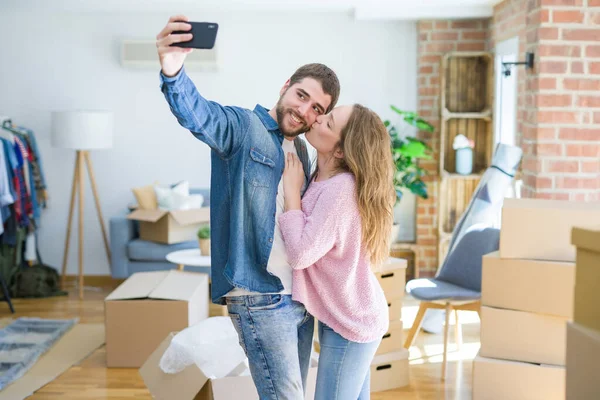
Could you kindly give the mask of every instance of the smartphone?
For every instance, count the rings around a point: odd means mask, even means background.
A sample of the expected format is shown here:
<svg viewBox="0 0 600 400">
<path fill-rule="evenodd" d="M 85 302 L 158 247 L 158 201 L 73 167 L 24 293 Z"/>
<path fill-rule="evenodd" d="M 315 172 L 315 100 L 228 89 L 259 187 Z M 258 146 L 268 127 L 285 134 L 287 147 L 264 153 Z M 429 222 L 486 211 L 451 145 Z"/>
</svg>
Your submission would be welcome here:
<svg viewBox="0 0 600 400">
<path fill-rule="evenodd" d="M 215 44 L 218 27 L 218 23 L 204 22 L 185 22 L 191 25 L 191 31 L 174 31 L 173 34 L 183 34 L 190 33 L 193 35 L 192 40 L 184 42 L 174 43 L 170 45 L 184 48 L 207 49 L 212 49 Z"/>
</svg>

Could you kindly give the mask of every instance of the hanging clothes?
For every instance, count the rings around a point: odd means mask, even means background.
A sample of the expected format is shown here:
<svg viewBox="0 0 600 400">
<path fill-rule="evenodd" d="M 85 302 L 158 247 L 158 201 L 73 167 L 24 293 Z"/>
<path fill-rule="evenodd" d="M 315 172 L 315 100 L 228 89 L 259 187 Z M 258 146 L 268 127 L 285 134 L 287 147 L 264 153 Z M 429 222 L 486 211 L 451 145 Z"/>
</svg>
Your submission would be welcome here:
<svg viewBox="0 0 600 400">
<path fill-rule="evenodd" d="M 15 143 L 13 146 L 17 160 L 17 167 L 14 172 L 15 173 L 13 183 L 18 199 L 14 202 L 19 204 L 20 208 L 16 209 L 19 226 L 26 227 L 30 224 L 30 216 L 32 216 L 33 210 L 31 200 L 29 195 L 24 172 L 26 162 L 20 147 L 18 144 L 18 138 L 15 136 Z"/>
<path fill-rule="evenodd" d="M 24 127 L 4 124 L 3 128 L 11 133 L 13 136 L 12 140 L 15 144 L 15 150 L 20 166 L 23 170 L 24 186 L 27 191 L 28 201 L 26 204 L 28 218 L 33 220 L 37 226 L 39 226 L 41 214 L 40 208 L 46 208 L 47 204 L 47 198 L 46 183 L 41 162 L 41 157 L 34 132 L 30 129 Z M 32 213 L 29 212 L 29 202 L 31 202 L 31 207 Z M 23 220 L 21 224 L 26 224 Z"/>
<path fill-rule="evenodd" d="M 11 184 L 9 180 L 8 171 L 8 167 L 5 152 L 0 150 L 0 210 L 14 203 L 14 197 Z M 0 226 L 0 234 L 2 233 L 2 229 Z"/>
<path fill-rule="evenodd" d="M 19 164 L 17 156 L 15 152 L 13 142 L 1 136 L 0 139 L 7 162 L 7 174 L 9 177 L 10 189 L 14 200 L 12 209 L 12 213 L 18 222 L 22 219 L 23 210 L 22 201 L 21 190 L 18 177 L 18 172 Z"/>
<path fill-rule="evenodd" d="M 32 130 L 22 127 L 16 128 L 23 133 L 29 149 L 30 162 L 32 169 L 32 173 L 36 194 L 36 198 L 41 208 L 46 208 L 47 204 L 46 183 L 45 176 L 43 170 L 41 155 L 37 143 L 35 136 Z"/>
</svg>

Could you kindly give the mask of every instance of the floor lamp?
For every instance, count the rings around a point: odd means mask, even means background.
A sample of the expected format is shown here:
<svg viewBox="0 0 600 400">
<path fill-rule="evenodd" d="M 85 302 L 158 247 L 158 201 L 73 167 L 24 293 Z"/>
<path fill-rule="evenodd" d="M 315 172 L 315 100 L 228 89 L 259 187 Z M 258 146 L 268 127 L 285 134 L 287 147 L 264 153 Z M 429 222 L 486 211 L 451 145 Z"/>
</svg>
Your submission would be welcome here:
<svg viewBox="0 0 600 400">
<path fill-rule="evenodd" d="M 72 149 L 76 150 L 76 155 L 71 194 L 61 278 L 61 288 L 65 289 L 66 271 L 76 193 L 78 197 L 78 259 L 79 263 L 78 278 L 79 299 L 83 300 L 84 276 L 83 272 L 84 224 L 84 168 L 87 166 L 98 217 L 101 227 L 109 268 L 111 256 L 101 209 L 92 165 L 89 155 L 89 150 L 100 149 L 106 149 L 112 147 L 113 129 L 113 116 L 111 112 L 103 111 L 69 111 L 65 112 L 52 112 L 51 143 L 53 147 Z"/>
</svg>

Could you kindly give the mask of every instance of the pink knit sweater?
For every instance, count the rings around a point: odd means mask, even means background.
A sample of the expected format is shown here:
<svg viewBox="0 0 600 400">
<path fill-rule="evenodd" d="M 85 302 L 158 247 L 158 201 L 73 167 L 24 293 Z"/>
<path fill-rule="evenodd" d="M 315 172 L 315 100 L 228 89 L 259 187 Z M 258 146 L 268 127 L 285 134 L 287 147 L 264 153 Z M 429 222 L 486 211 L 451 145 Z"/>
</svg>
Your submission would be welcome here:
<svg viewBox="0 0 600 400">
<path fill-rule="evenodd" d="M 380 339 L 386 332 L 389 326 L 388 307 L 381 287 L 372 271 L 367 249 L 362 243 L 361 220 L 356 199 L 356 188 L 354 176 L 349 173 L 342 173 L 324 181 L 311 183 L 302 200 L 302 211 L 294 210 L 283 213 L 278 220 L 285 243 L 289 262 L 293 270 L 292 298 L 304 304 L 309 312 L 343 337 L 351 341 L 365 343 Z"/>
</svg>

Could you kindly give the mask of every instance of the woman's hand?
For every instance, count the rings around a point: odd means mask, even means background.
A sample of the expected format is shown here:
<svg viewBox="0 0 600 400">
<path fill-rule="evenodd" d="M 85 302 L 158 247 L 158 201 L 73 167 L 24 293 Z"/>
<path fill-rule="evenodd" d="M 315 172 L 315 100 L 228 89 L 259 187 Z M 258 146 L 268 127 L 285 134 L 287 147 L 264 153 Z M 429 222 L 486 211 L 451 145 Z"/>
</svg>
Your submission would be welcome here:
<svg viewBox="0 0 600 400">
<path fill-rule="evenodd" d="M 301 209 L 300 193 L 305 182 L 305 177 L 303 167 L 301 162 L 296 155 L 292 153 L 288 153 L 286 157 L 286 161 L 282 179 L 283 179 L 283 183 L 285 202 L 285 207 L 286 211 L 294 209 Z"/>
</svg>

